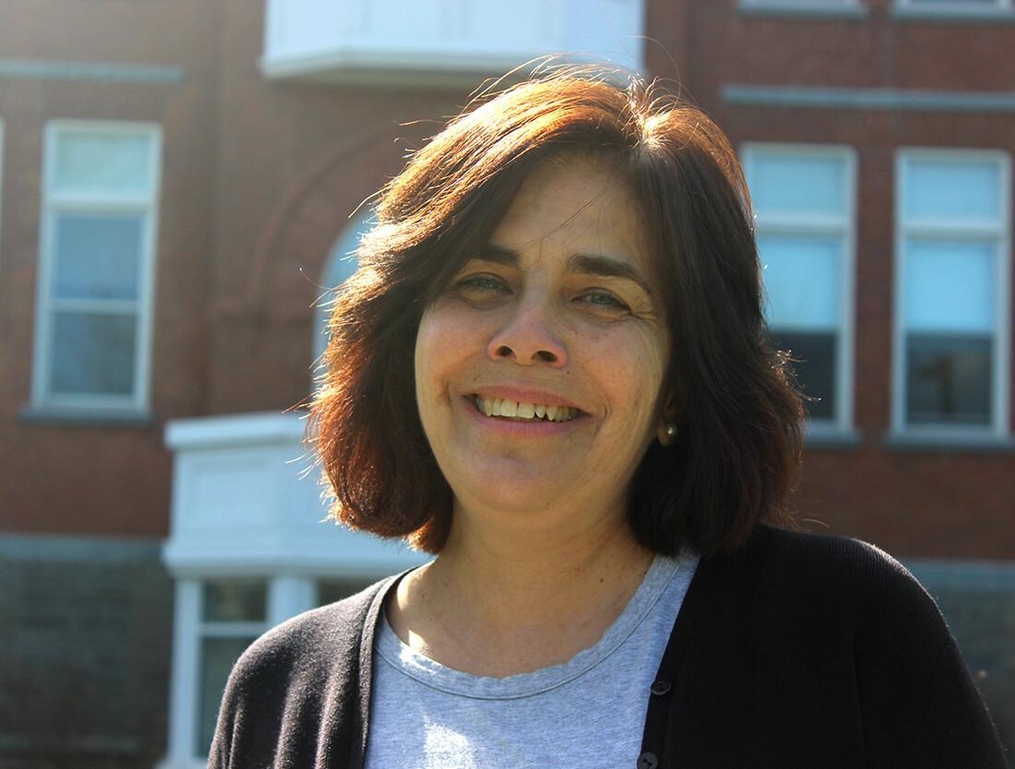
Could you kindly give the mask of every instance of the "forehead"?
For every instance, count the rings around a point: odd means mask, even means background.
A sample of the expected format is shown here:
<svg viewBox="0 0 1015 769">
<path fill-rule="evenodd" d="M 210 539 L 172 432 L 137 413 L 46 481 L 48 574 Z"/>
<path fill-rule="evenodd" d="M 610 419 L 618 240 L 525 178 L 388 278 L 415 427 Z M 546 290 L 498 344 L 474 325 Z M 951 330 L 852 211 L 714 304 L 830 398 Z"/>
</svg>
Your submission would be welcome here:
<svg viewBox="0 0 1015 769">
<path fill-rule="evenodd" d="M 535 248 L 567 251 L 571 249 L 601 251 L 606 255 L 635 262 L 646 272 L 653 271 L 647 241 L 644 213 L 626 177 L 606 163 L 584 158 L 555 158 L 536 167 L 522 182 L 491 237 L 492 244 L 519 251 Z"/>
</svg>

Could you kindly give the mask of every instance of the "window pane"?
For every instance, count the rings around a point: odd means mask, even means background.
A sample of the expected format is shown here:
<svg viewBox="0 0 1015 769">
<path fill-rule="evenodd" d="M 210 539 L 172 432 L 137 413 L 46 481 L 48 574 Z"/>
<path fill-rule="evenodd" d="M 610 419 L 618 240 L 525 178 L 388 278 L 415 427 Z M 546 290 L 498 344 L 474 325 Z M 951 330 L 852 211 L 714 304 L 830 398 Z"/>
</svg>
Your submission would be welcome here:
<svg viewBox="0 0 1015 769">
<path fill-rule="evenodd" d="M 321 606 L 335 602 L 358 592 L 372 584 L 374 580 L 321 580 L 317 586 L 317 605 Z"/>
<path fill-rule="evenodd" d="M 806 410 L 811 419 L 832 420 L 836 417 L 837 406 L 835 394 L 837 339 L 833 333 L 796 333 L 777 330 L 773 330 L 772 334 L 775 345 L 780 349 L 790 351 L 798 381 L 806 397 L 814 399 L 806 402 Z"/>
<path fill-rule="evenodd" d="M 758 152 L 751 156 L 751 174 L 750 183 L 752 202 L 759 216 L 770 214 L 797 214 L 804 213 L 828 215 L 844 215 L 847 209 L 845 183 L 846 165 L 842 157 L 812 157 L 792 153 Z"/>
<path fill-rule="evenodd" d="M 137 299 L 139 292 L 143 217 L 132 215 L 103 215 L 59 214 L 55 220 L 54 244 L 55 260 L 55 278 L 54 295 L 59 298 L 121 299 Z"/>
<path fill-rule="evenodd" d="M 908 160 L 904 204 L 905 217 L 957 219 L 963 218 L 999 220 L 1001 216 L 1000 207 L 1000 179 L 1001 169 L 998 162 L 989 160 L 956 162 L 945 159 L 933 159 L 924 158 Z"/>
<path fill-rule="evenodd" d="M 255 638 L 252 637 L 238 637 L 234 638 L 206 638 L 202 640 L 201 655 L 200 693 L 197 755 L 207 756 L 211 745 L 223 692 L 230 672 L 237 659 Z"/>
<path fill-rule="evenodd" d="M 326 289 L 315 304 L 315 321 L 314 354 L 317 360 L 323 353 L 329 340 L 327 325 L 337 294 L 337 289 L 357 270 L 358 262 L 356 252 L 361 239 L 376 223 L 376 214 L 371 208 L 363 212 L 348 225 L 340 238 L 334 245 L 326 263 L 321 283 Z"/>
<path fill-rule="evenodd" d="M 151 134 L 112 133 L 63 130 L 57 134 L 51 190 L 58 193 L 146 194 L 150 191 L 152 170 L 149 160 L 152 138 Z"/>
<path fill-rule="evenodd" d="M 136 317 L 132 314 L 117 314 L 66 312 L 55 312 L 53 319 L 49 392 L 56 394 L 100 394 L 129 395 L 133 393 L 136 346 Z"/>
<path fill-rule="evenodd" d="M 995 265 L 996 245 L 982 242 L 910 239 L 907 243 L 905 266 L 905 318 L 907 330 L 936 331 L 950 331 L 990 333 L 995 327 Z"/>
<path fill-rule="evenodd" d="M 781 327 L 833 330 L 838 327 L 840 316 L 840 273 L 842 242 L 840 238 L 815 236 L 760 235 L 758 239 L 761 260 L 764 265 L 764 280 L 768 301 L 769 321 L 772 326 Z"/>
<path fill-rule="evenodd" d="M 266 615 L 266 583 L 262 580 L 219 580 L 204 582 L 203 603 L 203 620 L 211 622 L 264 622 Z"/>
<path fill-rule="evenodd" d="M 989 337 L 961 336 L 910 335 L 907 339 L 907 418 L 911 424 L 925 424 L 929 423 L 986 425 L 990 423 L 992 403 L 992 341 Z"/>
</svg>

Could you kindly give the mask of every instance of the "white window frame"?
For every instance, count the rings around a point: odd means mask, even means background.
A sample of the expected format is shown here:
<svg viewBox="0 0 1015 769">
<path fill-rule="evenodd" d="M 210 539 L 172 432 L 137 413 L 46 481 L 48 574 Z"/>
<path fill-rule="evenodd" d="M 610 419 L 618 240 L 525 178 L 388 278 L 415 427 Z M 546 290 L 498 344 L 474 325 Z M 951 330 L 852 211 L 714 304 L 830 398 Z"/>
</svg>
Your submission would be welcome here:
<svg viewBox="0 0 1015 769">
<path fill-rule="evenodd" d="M 993 150 L 902 147 L 896 152 L 894 303 L 892 358 L 892 433 L 897 436 L 950 440 L 993 438 L 1005 439 L 1009 431 L 1010 328 L 1011 230 L 1011 160 L 1006 152 Z M 905 272 L 907 253 L 907 241 L 909 237 L 958 238 L 974 238 L 994 241 L 996 249 L 995 283 L 998 292 L 992 350 L 992 410 L 989 425 L 907 424 L 906 372 Z M 904 204 L 909 160 L 943 160 L 954 163 L 992 161 L 999 165 L 999 185 L 1000 217 L 996 223 L 972 223 L 965 221 L 920 220 L 909 222 L 904 220 Z"/>
<path fill-rule="evenodd" d="M 211 637 L 258 637 L 271 628 L 299 614 L 319 606 L 318 591 L 320 580 L 336 578 L 331 574 L 273 575 L 250 573 L 243 570 L 236 573 L 190 575 L 176 579 L 175 592 L 173 655 L 170 688 L 169 730 L 166 755 L 156 769 L 205 769 L 208 757 L 198 751 L 201 684 L 203 639 Z M 263 622 L 209 622 L 204 620 L 204 588 L 207 581 L 233 580 L 266 582 L 265 618 Z M 338 575 L 354 582 L 371 583 L 382 578 L 383 574 L 365 570 L 355 570 Z"/>
<path fill-rule="evenodd" d="M 154 302 L 154 283 L 157 243 L 162 144 L 161 126 L 152 123 L 67 120 L 52 120 L 45 126 L 39 254 L 32 391 L 32 410 L 40 413 L 71 414 L 89 413 L 145 416 L 149 408 L 150 373 Z M 94 213 L 98 212 L 142 214 L 143 219 L 140 275 L 137 302 L 136 348 L 133 392 L 127 395 L 103 394 L 59 394 L 48 391 L 51 369 L 51 326 L 56 304 L 51 289 L 55 268 L 55 221 L 57 214 L 66 212 Z M 56 150 L 60 136 L 75 133 L 145 136 L 149 139 L 149 187 L 142 192 L 130 194 L 89 195 L 57 192 L 52 180 L 56 166 Z"/>
<path fill-rule="evenodd" d="M 846 209 L 841 217 L 816 216 L 812 214 L 770 215 L 755 213 L 756 236 L 771 233 L 791 235 L 829 235 L 843 238 L 843 254 L 839 278 L 841 316 L 837 330 L 838 338 L 835 378 L 835 393 L 837 412 L 832 419 L 807 418 L 806 434 L 813 437 L 852 435 L 854 421 L 855 312 L 857 157 L 855 149 L 847 145 L 750 142 L 743 145 L 741 153 L 746 177 L 751 180 L 754 160 L 761 154 L 793 155 L 808 158 L 831 158 L 843 161 Z"/>
</svg>

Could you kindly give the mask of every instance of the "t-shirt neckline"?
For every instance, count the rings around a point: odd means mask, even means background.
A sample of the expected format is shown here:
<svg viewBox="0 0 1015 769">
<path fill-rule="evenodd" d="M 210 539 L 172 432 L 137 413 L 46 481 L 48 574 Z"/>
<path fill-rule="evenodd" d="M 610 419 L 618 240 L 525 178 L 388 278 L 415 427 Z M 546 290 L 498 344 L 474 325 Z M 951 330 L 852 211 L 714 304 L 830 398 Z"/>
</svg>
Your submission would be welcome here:
<svg viewBox="0 0 1015 769">
<path fill-rule="evenodd" d="M 651 613 L 672 580 L 683 568 L 692 568 L 696 559 L 686 552 L 676 557 L 658 555 L 654 558 L 641 583 L 622 612 L 595 644 L 577 653 L 567 662 L 533 671 L 501 678 L 474 675 L 447 667 L 427 657 L 405 644 L 392 629 L 383 612 L 375 649 L 380 660 L 424 685 L 449 694 L 480 699 L 510 699 L 534 696 L 571 682 L 585 674 L 611 656 Z"/>
</svg>

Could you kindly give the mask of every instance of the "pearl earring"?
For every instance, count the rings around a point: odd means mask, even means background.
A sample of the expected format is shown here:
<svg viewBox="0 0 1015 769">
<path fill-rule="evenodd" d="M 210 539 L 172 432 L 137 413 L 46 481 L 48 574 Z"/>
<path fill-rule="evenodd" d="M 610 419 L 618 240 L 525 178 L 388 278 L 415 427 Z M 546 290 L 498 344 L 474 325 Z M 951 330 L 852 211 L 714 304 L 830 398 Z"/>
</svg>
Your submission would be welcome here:
<svg viewBox="0 0 1015 769">
<path fill-rule="evenodd" d="M 678 426 L 674 423 L 668 423 L 663 425 L 658 435 L 659 442 L 663 447 L 667 447 L 672 444 L 678 433 Z"/>
</svg>

